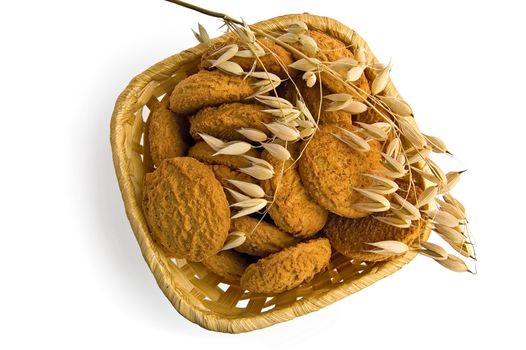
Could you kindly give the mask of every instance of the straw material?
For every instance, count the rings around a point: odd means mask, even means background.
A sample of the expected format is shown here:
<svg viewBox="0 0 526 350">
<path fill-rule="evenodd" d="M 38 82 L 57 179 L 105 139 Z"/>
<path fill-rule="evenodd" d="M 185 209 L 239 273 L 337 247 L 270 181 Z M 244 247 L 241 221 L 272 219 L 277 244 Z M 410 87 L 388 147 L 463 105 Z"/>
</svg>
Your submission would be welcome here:
<svg viewBox="0 0 526 350">
<path fill-rule="evenodd" d="M 115 168 L 127 215 L 144 257 L 162 291 L 181 315 L 203 327 L 215 331 L 235 333 L 245 332 L 270 326 L 317 310 L 362 289 L 400 269 L 418 254 L 413 250 L 404 255 L 386 262 L 368 263 L 352 260 L 336 253 L 331 259 L 331 263 L 327 271 L 319 274 L 310 282 L 292 290 L 278 295 L 265 295 L 248 292 L 235 285 L 226 284 L 216 275 L 210 272 L 200 263 L 188 262 L 182 259 L 170 259 L 151 238 L 141 207 L 143 175 L 153 167 L 143 136 L 148 114 L 164 94 L 170 93 L 178 82 L 196 71 L 200 57 L 206 49 L 202 44 L 163 60 L 134 78 L 118 98 L 111 122 L 111 143 Z M 295 20 L 302 20 L 312 29 L 319 29 L 353 47 L 362 46 L 373 60 L 377 61 L 364 40 L 352 30 L 330 18 L 304 14 L 283 16 L 257 23 L 256 27 L 268 31 L 279 31 Z M 398 96 L 397 90 L 390 82 L 386 89 L 386 95 Z M 422 240 L 426 240 L 429 234 L 428 229 L 420 235 Z"/>
</svg>

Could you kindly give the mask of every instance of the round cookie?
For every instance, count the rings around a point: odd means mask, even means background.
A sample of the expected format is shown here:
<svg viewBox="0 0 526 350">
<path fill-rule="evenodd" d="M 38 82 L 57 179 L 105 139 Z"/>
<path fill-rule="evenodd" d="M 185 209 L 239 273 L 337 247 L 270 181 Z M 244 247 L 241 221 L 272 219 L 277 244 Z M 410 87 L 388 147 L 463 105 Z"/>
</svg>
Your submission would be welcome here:
<svg viewBox="0 0 526 350">
<path fill-rule="evenodd" d="M 155 166 L 159 166 L 162 160 L 175 157 L 180 157 L 185 155 L 191 142 L 190 136 L 188 132 L 189 124 L 186 119 L 173 113 L 169 108 L 169 94 L 165 96 L 156 107 L 154 107 L 148 120 L 147 136 L 149 151 L 153 162 Z"/>
<path fill-rule="evenodd" d="M 226 103 L 239 101 L 248 97 L 256 91 L 252 85 L 252 79 L 244 79 L 244 76 L 231 75 L 222 72 L 218 70 L 210 71 L 203 70 L 184 79 L 176 85 L 170 97 L 170 109 L 179 114 L 188 114 L 193 113 L 205 106 L 214 106 Z"/>
<path fill-rule="evenodd" d="M 153 237 L 170 254 L 178 258 L 183 258 L 193 261 L 201 261 L 220 251 L 227 237 L 230 226 L 230 212 L 228 203 L 221 184 L 216 179 L 209 167 L 190 157 L 179 157 L 164 160 L 154 172 L 145 175 L 143 194 L 143 208 L 145 217 Z"/>
<path fill-rule="evenodd" d="M 264 106 L 256 104 L 231 103 L 225 104 L 218 107 L 206 107 L 202 109 L 194 116 L 190 120 L 191 125 L 190 129 L 190 133 L 195 140 L 202 140 L 198 133 L 204 133 L 227 141 L 240 140 L 249 141 L 236 130 L 243 128 L 253 128 L 261 131 L 270 136 L 271 134 L 264 124 L 273 122 L 273 118 L 271 114 L 263 112 Z"/>
<path fill-rule="evenodd" d="M 258 58 L 250 57 L 251 58 L 234 56 L 229 61 L 237 63 L 247 72 L 252 69 L 254 62 L 256 62 L 255 71 L 267 71 L 275 74 L 284 79 L 288 78 L 286 67 L 294 62 L 291 54 L 289 51 L 266 38 L 257 38 L 257 40 L 266 53 L 266 54 Z M 234 43 L 239 44 L 238 38 L 232 38 L 230 39 L 213 45 L 202 55 L 200 67 L 204 69 L 210 69 L 212 64 L 211 60 L 218 58 L 210 56 L 223 47 Z M 270 49 L 273 54 L 268 53 Z M 243 50 L 241 46 L 239 50 Z"/>
<path fill-rule="evenodd" d="M 248 259 L 239 253 L 231 250 L 227 250 L 225 251 L 221 251 L 217 254 L 209 257 L 202 261 L 203 265 L 212 272 L 221 277 L 227 282 L 238 285 L 241 277 L 243 273 L 250 263 L 249 259 Z"/>
<path fill-rule="evenodd" d="M 334 124 L 321 125 L 319 130 L 312 138 L 299 161 L 299 172 L 303 184 L 312 198 L 319 204 L 328 210 L 341 216 L 352 218 L 365 217 L 368 213 L 354 209 L 353 204 L 368 200 L 352 188 L 366 188 L 371 186 L 374 180 L 361 174 L 377 174 L 384 169 L 381 162 L 380 143 L 375 140 L 369 141 L 370 151 L 366 152 L 357 151 L 335 137 L 333 134 L 342 135 L 340 128 Z M 356 126 L 346 124 L 345 128 L 350 131 L 356 132 Z"/>
<path fill-rule="evenodd" d="M 332 247 L 340 253 L 348 257 L 364 261 L 380 261 L 390 259 L 391 257 L 368 252 L 377 248 L 368 244 L 382 241 L 391 240 L 399 241 L 409 245 L 413 243 L 418 237 L 425 224 L 423 220 L 413 221 L 412 226 L 408 228 L 398 228 L 378 221 L 372 216 L 386 216 L 388 213 L 378 213 L 370 216 L 358 219 L 352 219 L 331 215 L 323 231 L 330 241 Z"/>
<path fill-rule="evenodd" d="M 284 231 L 296 237 L 300 237 L 305 238 L 313 235 L 323 228 L 326 222 L 328 213 L 325 209 L 313 200 L 304 187 L 297 169 L 298 167 L 297 163 L 292 166 L 293 160 L 281 161 L 273 157 L 265 150 L 262 154 L 262 158 L 270 163 L 274 168 L 275 174 L 271 179 L 267 180 L 261 181 L 261 186 L 267 195 L 273 197 L 273 202 L 269 209 L 269 213 L 276 225 Z M 289 152 L 293 148 L 301 145 L 301 142 L 294 145 L 289 145 Z"/>
<path fill-rule="evenodd" d="M 259 220 L 254 218 L 245 216 L 232 220 L 231 225 L 231 231 L 243 231 L 246 235 L 246 239 L 244 243 L 234 249 L 239 252 L 255 256 L 263 257 L 291 246 L 297 243 L 297 240 L 290 235 L 282 231 L 274 225 L 263 221 L 258 224 Z"/>
<path fill-rule="evenodd" d="M 216 164 L 228 166 L 232 169 L 236 169 L 250 166 L 250 162 L 242 156 L 238 155 L 218 155 L 214 156 L 215 152 L 207 143 L 203 141 L 197 143 L 189 149 L 188 156 L 195 158 L 202 162 L 209 164 Z M 257 150 L 252 148 L 244 154 L 246 155 L 259 158 L 260 154 Z"/>
<path fill-rule="evenodd" d="M 241 287 L 250 291 L 257 293 L 280 293 L 294 288 L 311 279 L 318 273 L 326 268 L 330 262 L 331 252 L 331 247 L 328 240 L 324 238 L 319 238 L 287 248 L 277 253 L 273 254 L 261 259 L 257 262 L 248 266 L 241 278 Z"/>
</svg>

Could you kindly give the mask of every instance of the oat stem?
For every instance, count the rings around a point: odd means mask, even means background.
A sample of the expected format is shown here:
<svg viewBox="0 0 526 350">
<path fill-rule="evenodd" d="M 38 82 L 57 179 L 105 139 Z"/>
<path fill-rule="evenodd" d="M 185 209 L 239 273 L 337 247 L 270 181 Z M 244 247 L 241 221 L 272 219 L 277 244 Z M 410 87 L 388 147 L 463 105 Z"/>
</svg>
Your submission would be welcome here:
<svg viewBox="0 0 526 350">
<path fill-rule="evenodd" d="M 205 14 L 209 16 L 215 17 L 231 22 L 241 25 L 243 25 L 243 22 L 235 19 L 223 13 L 218 12 L 205 9 L 200 7 L 183 1 L 177 0 L 164 0 L 169 2 L 184 7 Z"/>
</svg>

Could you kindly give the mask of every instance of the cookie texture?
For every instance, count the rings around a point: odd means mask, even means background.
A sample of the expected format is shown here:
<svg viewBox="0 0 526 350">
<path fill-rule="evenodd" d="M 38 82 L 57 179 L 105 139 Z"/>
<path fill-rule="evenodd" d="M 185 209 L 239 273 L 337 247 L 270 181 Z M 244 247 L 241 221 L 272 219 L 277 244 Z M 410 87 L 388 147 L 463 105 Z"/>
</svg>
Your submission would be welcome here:
<svg viewBox="0 0 526 350">
<path fill-rule="evenodd" d="M 246 72 L 250 71 L 255 63 L 255 71 L 267 71 L 275 74 L 282 78 L 287 78 L 287 66 L 294 62 L 291 53 L 267 38 L 257 38 L 258 42 L 265 51 L 265 55 L 261 56 L 257 59 L 253 57 L 244 57 L 234 56 L 229 61 L 239 64 Z M 202 56 L 200 66 L 204 69 L 210 69 L 213 61 L 218 57 L 212 55 L 227 45 L 234 44 L 239 44 L 238 38 L 231 38 L 211 46 Z M 239 50 L 244 50 L 241 46 Z M 272 53 L 268 53 L 270 49 Z"/>
<path fill-rule="evenodd" d="M 242 245 L 234 248 L 236 251 L 254 256 L 264 257 L 270 254 L 278 252 L 284 248 L 292 246 L 298 242 L 295 238 L 269 223 L 263 221 L 261 222 L 257 219 L 250 217 L 241 217 L 231 221 L 231 231 L 241 231 L 245 233 L 246 239 Z"/>
<path fill-rule="evenodd" d="M 246 79 L 242 76 L 230 75 L 217 70 L 211 71 L 203 70 L 186 78 L 176 85 L 170 97 L 170 107 L 172 111 L 181 114 L 189 114 L 194 113 L 205 106 L 214 106 L 226 103 L 239 101 L 248 97 L 255 92 L 251 79 Z"/>
<path fill-rule="evenodd" d="M 261 181 L 261 186 L 267 195 L 272 196 L 273 202 L 269 209 L 269 213 L 276 225 L 284 231 L 296 237 L 309 237 L 315 234 L 325 225 L 328 213 L 326 209 L 314 201 L 304 187 L 297 169 L 297 163 L 293 164 L 293 160 L 281 161 L 273 157 L 266 150 L 262 154 L 262 158 L 267 161 L 274 167 L 275 176 L 268 180 Z M 294 147 L 298 147 L 302 143 L 296 143 Z M 296 155 L 298 150 L 291 150 Z"/>
<path fill-rule="evenodd" d="M 316 202 L 328 210 L 341 216 L 352 218 L 359 218 L 367 215 L 367 213 L 353 208 L 353 204 L 367 200 L 353 188 L 366 188 L 371 186 L 374 180 L 361 174 L 378 174 L 383 168 L 381 161 L 380 144 L 377 140 L 369 140 L 370 152 L 358 152 L 343 142 L 337 139 L 333 134 L 342 135 L 342 131 L 334 124 L 322 125 L 308 145 L 298 163 L 302 182 L 310 195 Z M 352 125 L 346 125 L 345 128 L 355 133 L 357 128 Z"/>
<path fill-rule="evenodd" d="M 221 277 L 228 283 L 239 284 L 241 276 L 250 263 L 250 260 L 246 257 L 239 253 L 231 250 L 224 251 L 221 251 L 217 254 L 209 257 L 202 261 L 203 265 L 212 272 Z"/>
<path fill-rule="evenodd" d="M 152 235 L 155 240 L 164 247 L 167 252 L 178 258 L 183 258 L 193 261 L 201 261 L 212 255 L 217 254 L 224 245 L 230 226 L 230 212 L 227 200 L 222 187 L 209 167 L 190 157 L 177 157 L 164 160 L 154 172 L 145 175 L 143 194 L 143 204 L 144 214 Z"/>
<path fill-rule="evenodd" d="M 191 143 L 191 139 L 188 131 L 189 127 L 188 121 L 184 118 L 173 113 L 169 108 L 169 96 L 166 95 L 157 106 L 153 109 L 149 118 L 148 117 L 147 141 L 151 158 L 155 166 L 159 166 L 162 160 L 175 157 L 180 157 L 185 155 Z"/>
<path fill-rule="evenodd" d="M 189 149 L 188 156 L 192 157 L 201 161 L 205 163 L 215 165 L 213 164 L 224 165 L 234 170 L 236 169 L 250 166 L 250 162 L 242 156 L 236 155 L 219 155 L 213 156 L 216 152 L 208 145 L 203 141 L 197 143 Z M 244 154 L 253 157 L 259 157 L 260 153 L 256 149 L 252 149 Z"/>
<path fill-rule="evenodd" d="M 241 278 L 241 287 L 256 293 L 280 293 L 297 287 L 301 284 L 308 281 L 314 277 L 314 275 L 325 269 L 329 263 L 331 255 L 331 247 L 329 241 L 324 238 L 319 238 L 288 248 L 264 258 L 255 263 L 248 266 Z"/>
<path fill-rule="evenodd" d="M 249 141 L 236 130 L 243 128 L 251 128 L 260 130 L 269 136 L 271 135 L 269 131 L 264 124 L 273 122 L 273 118 L 271 114 L 263 112 L 264 106 L 256 104 L 231 103 L 225 104 L 218 107 L 206 107 L 202 109 L 194 116 L 190 120 L 191 126 L 190 133 L 195 140 L 202 140 L 198 133 L 204 133 L 227 141 L 238 140 Z"/>
<path fill-rule="evenodd" d="M 368 244 L 381 241 L 392 240 L 399 241 L 409 245 L 417 239 L 425 224 L 423 221 L 413 221 L 412 227 L 406 228 L 399 228 L 380 222 L 373 217 L 389 215 L 385 213 L 379 213 L 374 215 L 358 219 L 352 219 L 331 215 L 323 231 L 330 241 L 333 248 L 340 253 L 348 257 L 364 261 L 380 261 L 389 259 L 390 257 L 369 252 L 367 252 L 376 248 Z"/>
</svg>

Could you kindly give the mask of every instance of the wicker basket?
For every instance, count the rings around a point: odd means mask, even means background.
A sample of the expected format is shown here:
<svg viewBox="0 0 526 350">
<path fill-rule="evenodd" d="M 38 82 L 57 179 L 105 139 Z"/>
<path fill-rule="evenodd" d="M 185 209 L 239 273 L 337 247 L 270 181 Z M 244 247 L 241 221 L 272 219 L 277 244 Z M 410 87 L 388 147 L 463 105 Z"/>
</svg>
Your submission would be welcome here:
<svg viewBox="0 0 526 350">
<path fill-rule="evenodd" d="M 142 176 L 152 168 L 148 150 L 144 145 L 143 133 L 148 112 L 155 106 L 163 95 L 172 91 L 175 85 L 189 74 L 194 73 L 205 47 L 200 45 L 163 60 L 134 78 L 118 98 L 111 122 L 111 141 L 114 163 L 127 214 L 143 255 L 163 292 L 180 314 L 203 327 L 215 331 L 235 333 L 245 332 L 270 326 L 317 310 L 362 289 L 395 272 L 413 259 L 417 253 L 411 251 L 393 260 L 379 263 L 366 263 L 352 260 L 334 253 L 328 270 L 319 274 L 310 282 L 292 290 L 278 295 L 255 294 L 244 290 L 238 286 L 225 283 L 216 275 L 208 271 L 199 263 L 194 263 L 179 259 L 170 259 L 151 238 L 141 207 Z M 372 60 L 377 61 L 365 41 L 355 32 L 333 19 L 306 14 L 281 16 L 255 24 L 262 30 L 273 31 L 282 30 L 294 20 L 304 21 L 310 28 L 321 30 L 353 47 L 360 46 L 365 48 Z M 390 82 L 386 90 L 387 95 L 398 96 L 395 88 Z M 426 240 L 429 232 L 422 232 L 421 238 Z"/>
</svg>

